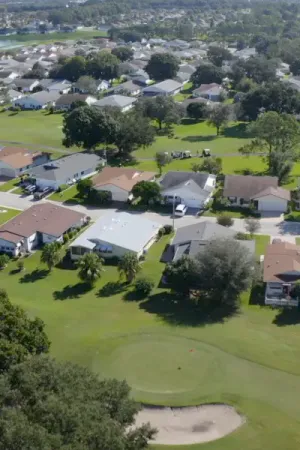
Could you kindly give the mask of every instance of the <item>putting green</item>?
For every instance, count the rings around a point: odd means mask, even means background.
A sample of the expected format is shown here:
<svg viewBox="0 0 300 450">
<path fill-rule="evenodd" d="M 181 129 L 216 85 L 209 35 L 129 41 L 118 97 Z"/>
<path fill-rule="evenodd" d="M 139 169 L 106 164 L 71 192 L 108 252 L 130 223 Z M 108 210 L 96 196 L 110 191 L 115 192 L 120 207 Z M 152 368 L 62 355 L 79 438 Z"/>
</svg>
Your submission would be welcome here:
<svg viewBox="0 0 300 450">
<path fill-rule="evenodd" d="M 213 354 L 207 347 L 188 339 L 170 336 L 144 335 L 137 335 L 128 337 L 119 337 L 113 340 L 113 349 L 109 348 L 110 352 L 105 355 L 105 348 L 101 352 L 104 358 L 97 359 L 93 368 L 104 376 L 113 376 L 120 379 L 126 379 L 134 391 L 157 394 L 177 394 L 195 390 L 209 375 L 212 371 L 215 359 Z"/>
</svg>

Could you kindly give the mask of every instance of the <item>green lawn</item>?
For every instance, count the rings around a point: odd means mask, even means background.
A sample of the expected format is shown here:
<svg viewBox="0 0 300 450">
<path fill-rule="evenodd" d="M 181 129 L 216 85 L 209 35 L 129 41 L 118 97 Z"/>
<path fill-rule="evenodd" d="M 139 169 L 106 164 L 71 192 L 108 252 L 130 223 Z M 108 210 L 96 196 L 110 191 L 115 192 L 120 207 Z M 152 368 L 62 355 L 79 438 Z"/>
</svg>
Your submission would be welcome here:
<svg viewBox="0 0 300 450">
<path fill-rule="evenodd" d="M 55 192 L 49 197 L 49 201 L 50 200 L 61 202 L 64 202 L 72 200 L 77 194 L 78 193 L 76 185 L 74 185 L 61 192 Z"/>
<path fill-rule="evenodd" d="M 20 214 L 21 211 L 13 209 L 9 209 L 5 207 L 0 206 L 0 225 L 1 225 L 14 217 L 19 214 Z"/>
<path fill-rule="evenodd" d="M 9 141 L 23 143 L 42 145 L 47 147 L 51 147 L 64 149 L 62 142 L 63 137 L 62 128 L 63 114 L 50 114 L 46 111 L 41 110 L 39 111 L 24 111 L 16 113 L 10 111 L 0 112 L 0 141 Z M 73 149 L 77 151 L 79 149 Z"/>
<path fill-rule="evenodd" d="M 1 192 L 5 192 L 9 191 L 15 187 L 17 186 L 20 181 L 20 179 L 19 178 L 16 178 L 9 180 L 0 186 L 0 190 Z"/>
<path fill-rule="evenodd" d="M 125 292 L 117 292 L 109 297 L 104 297 L 101 289 L 106 283 L 117 281 L 118 277 L 116 267 L 106 266 L 103 277 L 92 291 L 87 291 L 77 277 L 76 270 L 57 268 L 49 275 L 39 263 L 39 252 L 25 260 L 25 273 L 12 273 L 17 264 L 13 261 L 0 275 L 1 288 L 6 288 L 11 299 L 26 309 L 31 316 L 37 315 L 45 321 L 47 332 L 52 342 L 51 354 L 60 360 L 69 360 L 86 366 L 99 373 L 100 377 L 112 376 L 121 379 L 126 378 L 132 387 L 132 393 L 137 400 L 164 405 L 193 405 L 205 402 L 224 402 L 234 405 L 247 419 L 247 423 L 234 433 L 220 440 L 206 444 L 181 447 L 187 450 L 242 450 L 283 449 L 298 450 L 300 439 L 299 423 L 300 407 L 300 367 L 298 359 L 300 352 L 299 315 L 297 311 L 279 311 L 248 304 L 249 296 L 243 296 L 244 302 L 239 314 L 222 322 L 204 324 L 201 317 L 188 313 L 163 289 L 157 288 L 149 299 L 138 302 Z M 169 238 L 165 237 L 152 247 L 143 266 L 143 273 L 149 275 L 158 284 L 163 266 L 158 260 Z M 268 237 L 258 236 L 258 253 L 262 253 Z M 158 450 L 179 448 L 154 446 Z"/>
<path fill-rule="evenodd" d="M 59 41 L 86 39 L 91 39 L 99 37 L 106 37 L 107 33 L 103 31 L 95 30 L 76 30 L 75 32 L 67 33 L 61 33 L 61 32 L 46 34 L 19 34 L 12 36 L 1 36 L 1 41 L 16 41 L 20 43 L 25 43 L 28 45 L 35 43 L 49 43 Z"/>
</svg>

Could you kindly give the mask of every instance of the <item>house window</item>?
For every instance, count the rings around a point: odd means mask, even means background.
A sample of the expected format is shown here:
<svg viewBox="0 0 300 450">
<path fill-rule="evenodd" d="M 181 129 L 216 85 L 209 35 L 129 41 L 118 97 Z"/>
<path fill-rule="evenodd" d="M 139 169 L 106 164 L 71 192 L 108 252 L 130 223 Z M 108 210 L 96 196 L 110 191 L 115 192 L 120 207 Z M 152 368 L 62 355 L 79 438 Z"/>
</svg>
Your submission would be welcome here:
<svg viewBox="0 0 300 450">
<path fill-rule="evenodd" d="M 82 170 L 81 175 L 84 175 L 85 171 L 83 171 Z"/>
</svg>

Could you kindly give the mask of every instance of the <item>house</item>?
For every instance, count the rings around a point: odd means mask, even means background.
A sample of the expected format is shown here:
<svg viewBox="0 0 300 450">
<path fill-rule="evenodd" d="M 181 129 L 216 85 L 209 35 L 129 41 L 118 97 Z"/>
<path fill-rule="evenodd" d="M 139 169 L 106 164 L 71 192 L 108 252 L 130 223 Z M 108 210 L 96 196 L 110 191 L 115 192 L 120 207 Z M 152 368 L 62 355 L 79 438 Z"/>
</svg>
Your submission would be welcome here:
<svg viewBox="0 0 300 450">
<path fill-rule="evenodd" d="M 17 99 L 21 98 L 23 96 L 20 92 L 13 89 L 9 89 L 7 92 L 6 96 L 7 96 L 10 102 L 12 102 L 16 100 Z"/>
<path fill-rule="evenodd" d="M 236 231 L 212 222 L 205 221 L 203 222 L 178 228 L 174 237 L 170 245 L 164 255 L 163 258 L 165 262 L 174 262 L 184 256 L 188 256 L 193 257 L 203 250 L 206 245 L 211 241 L 218 238 L 229 239 L 236 239 Z M 248 249 L 251 254 L 255 254 L 255 240 L 242 240 L 239 241 L 242 246 Z"/>
<path fill-rule="evenodd" d="M 300 246 L 286 242 L 277 242 L 268 245 L 264 256 L 263 267 L 263 280 L 266 284 L 265 297 L 265 304 L 279 306 L 298 306 L 298 298 L 293 295 L 293 285 L 300 280 Z"/>
<path fill-rule="evenodd" d="M 132 97 L 121 95 L 112 95 L 103 98 L 97 101 L 92 105 L 98 108 L 101 108 L 109 106 L 111 107 L 115 107 L 119 108 L 122 112 L 124 112 L 128 111 L 133 108 L 134 104 L 135 103 L 137 99 Z"/>
<path fill-rule="evenodd" d="M 148 74 L 145 70 L 141 69 L 138 69 L 132 76 L 131 74 L 131 78 L 133 82 L 142 86 L 146 86 L 150 84 L 151 82 L 151 80 Z"/>
<path fill-rule="evenodd" d="M 62 242 L 64 234 L 73 229 L 81 228 L 88 220 L 84 214 L 59 206 L 54 205 L 46 202 L 31 207 L 7 222 L 0 227 L 0 251 L 16 256 L 23 253 L 30 252 L 40 245 L 50 243 L 55 241 Z"/>
<path fill-rule="evenodd" d="M 83 102 L 90 106 L 96 102 L 98 100 L 94 97 L 89 95 L 81 94 L 62 94 L 57 100 L 55 104 L 55 109 L 58 110 L 63 111 L 67 111 L 71 109 L 71 105 L 75 102 Z"/>
<path fill-rule="evenodd" d="M 52 92 L 54 92 L 62 94 L 66 94 L 71 90 L 72 86 L 73 85 L 69 82 L 65 80 L 61 81 L 63 82 L 56 82 L 52 84 L 51 84 L 47 87 L 47 91 Z"/>
<path fill-rule="evenodd" d="M 17 78 L 13 80 L 12 86 L 16 88 L 16 90 L 20 91 L 21 92 L 32 92 L 36 86 L 37 87 L 39 84 L 39 80 L 21 78 Z"/>
<path fill-rule="evenodd" d="M 36 184 L 39 188 L 50 187 L 57 190 L 59 186 L 66 184 L 72 184 L 80 180 L 96 173 L 98 167 L 105 164 L 105 161 L 96 155 L 87 153 L 75 153 L 72 155 L 64 157 L 40 166 L 30 171 L 30 175 L 36 180 Z"/>
<path fill-rule="evenodd" d="M 131 80 L 124 82 L 112 89 L 113 93 L 117 94 L 120 93 L 125 93 L 125 95 L 136 96 L 137 96 L 141 93 L 142 89 L 140 85 Z"/>
<path fill-rule="evenodd" d="M 95 223 L 83 232 L 79 237 L 74 240 L 70 246 L 71 259 L 76 260 L 86 253 L 96 252 L 102 257 L 108 258 L 115 257 L 121 258 L 126 253 L 131 252 L 135 254 L 139 257 L 146 253 L 148 248 L 154 243 L 161 225 L 140 215 L 123 212 L 114 212 L 106 214 L 98 219 Z"/>
<path fill-rule="evenodd" d="M 107 191 L 111 192 L 113 201 L 124 202 L 129 201 L 132 197 L 131 192 L 133 188 L 138 182 L 143 181 L 155 181 L 155 172 L 145 172 L 134 169 L 122 167 L 104 167 L 93 179 L 93 183 L 96 190 L 101 191 Z"/>
<path fill-rule="evenodd" d="M 170 171 L 164 176 L 160 182 L 161 188 L 161 195 L 163 196 L 165 203 L 176 203 L 180 203 L 192 208 L 202 209 L 208 202 L 212 196 L 216 183 L 216 176 L 211 174 L 190 172 Z"/>
<path fill-rule="evenodd" d="M 30 95 L 24 96 L 18 99 L 13 102 L 13 106 L 18 106 L 23 109 L 27 109 L 34 110 L 44 109 L 50 106 L 54 106 L 56 102 L 61 95 L 57 92 L 40 91 Z"/>
<path fill-rule="evenodd" d="M 168 96 L 175 95 L 181 91 L 182 87 L 182 83 L 180 83 L 174 80 L 170 79 L 157 83 L 143 89 L 143 95 L 146 96 L 157 96 L 159 95 L 164 96 Z"/>
<path fill-rule="evenodd" d="M 110 85 L 109 81 L 103 80 L 95 80 L 96 86 L 96 90 L 99 92 L 104 91 L 109 89 Z M 89 92 L 84 89 L 80 88 L 80 86 L 78 83 L 74 83 L 73 86 L 72 91 L 76 93 L 87 94 L 89 94 Z"/>
<path fill-rule="evenodd" d="M 223 193 L 223 197 L 227 198 L 232 206 L 248 207 L 252 204 L 256 210 L 262 212 L 278 212 L 282 213 L 286 211 L 290 200 L 290 191 L 289 191 L 278 186 L 278 178 L 269 176 L 231 175 L 226 175 L 225 177 Z"/>
<path fill-rule="evenodd" d="M 205 98 L 211 101 L 218 102 L 220 101 L 221 97 L 221 93 L 223 90 L 222 86 L 216 83 L 212 83 L 210 84 L 203 84 L 198 88 L 194 90 L 193 89 L 192 95 L 194 98 L 199 97 Z"/>
<path fill-rule="evenodd" d="M 187 73 L 191 76 L 196 70 L 196 69 L 193 65 L 189 64 L 180 64 L 179 68 L 179 72 L 182 72 Z"/>
<path fill-rule="evenodd" d="M 10 80 L 12 81 L 19 76 L 18 73 L 12 70 L 8 69 L 9 70 L 1 70 L 0 73 L 0 79 L 1 81 L 6 80 Z"/>
<path fill-rule="evenodd" d="M 175 79 L 175 80 L 183 85 L 189 82 L 191 77 L 189 73 L 179 71 L 176 76 Z"/>
<path fill-rule="evenodd" d="M 49 161 L 50 157 L 49 153 L 39 152 L 30 152 L 27 148 L 9 147 L 2 147 L 0 150 L 0 176 L 5 177 L 11 178 L 15 178 L 27 172 L 34 167 L 45 163 Z"/>
</svg>

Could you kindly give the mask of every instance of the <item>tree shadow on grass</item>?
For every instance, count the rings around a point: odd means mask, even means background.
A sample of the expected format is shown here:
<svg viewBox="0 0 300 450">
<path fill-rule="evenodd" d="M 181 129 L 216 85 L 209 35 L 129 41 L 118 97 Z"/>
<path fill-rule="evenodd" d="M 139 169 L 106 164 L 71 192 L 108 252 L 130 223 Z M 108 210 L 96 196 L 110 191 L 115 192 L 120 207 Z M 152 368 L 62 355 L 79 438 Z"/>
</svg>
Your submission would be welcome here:
<svg viewBox="0 0 300 450">
<path fill-rule="evenodd" d="M 237 314 L 239 310 L 235 307 L 232 307 L 210 310 L 203 308 L 197 304 L 191 301 L 167 292 L 164 292 L 152 295 L 144 302 L 140 303 L 139 308 L 151 314 L 155 314 L 161 318 L 166 322 L 173 325 L 194 326 L 203 326 L 216 323 L 222 323 L 227 319 Z"/>
<path fill-rule="evenodd" d="M 61 301 L 69 299 L 76 299 L 83 295 L 89 291 L 91 290 L 91 286 L 89 284 L 85 283 L 78 283 L 74 285 L 66 285 L 61 291 L 57 291 L 53 292 L 53 296 L 54 300 L 61 300 Z"/>
<path fill-rule="evenodd" d="M 131 291 L 126 292 L 123 297 L 123 300 L 129 302 L 138 302 L 144 300 L 147 296 L 144 295 L 134 290 L 129 290 Z"/>
<path fill-rule="evenodd" d="M 49 273 L 49 270 L 45 269 L 36 269 L 30 273 L 27 273 L 20 278 L 19 282 L 22 283 L 33 283 L 40 280 L 44 279 Z"/>
<path fill-rule="evenodd" d="M 240 123 L 229 127 L 227 127 L 225 128 L 223 133 L 225 137 L 234 138 L 240 138 L 242 139 L 254 137 L 247 131 L 247 125 L 249 124 L 244 123 Z"/>
<path fill-rule="evenodd" d="M 198 135 L 190 135 L 192 136 L 187 136 L 181 139 L 183 141 L 192 142 L 190 143 L 201 142 L 207 142 L 215 140 L 218 137 L 215 135 L 206 135 L 202 136 Z"/>
<path fill-rule="evenodd" d="M 109 282 L 100 289 L 97 295 L 99 297 L 108 297 L 113 296 L 122 292 L 126 286 L 126 284 L 119 281 L 115 281 L 117 282 Z"/>
<path fill-rule="evenodd" d="M 281 327 L 281 326 L 285 326 L 294 325 L 300 324 L 300 313 L 299 309 L 294 307 L 289 307 L 291 308 L 284 308 L 279 310 L 277 315 L 276 316 L 273 321 L 274 324 Z"/>
</svg>

